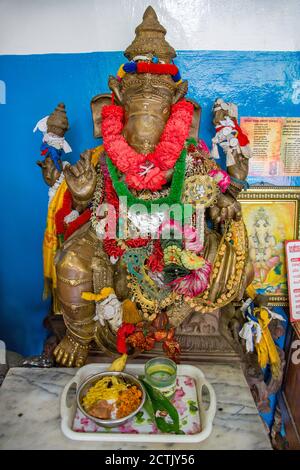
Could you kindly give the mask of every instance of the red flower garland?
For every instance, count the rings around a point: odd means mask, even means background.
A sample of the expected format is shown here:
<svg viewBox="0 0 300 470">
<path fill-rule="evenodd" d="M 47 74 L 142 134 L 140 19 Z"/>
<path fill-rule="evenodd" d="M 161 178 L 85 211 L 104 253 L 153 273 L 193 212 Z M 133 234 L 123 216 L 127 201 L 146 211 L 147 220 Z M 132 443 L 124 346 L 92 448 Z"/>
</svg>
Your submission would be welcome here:
<svg viewBox="0 0 300 470">
<path fill-rule="evenodd" d="M 127 354 L 127 350 L 126 339 L 129 336 L 135 331 L 135 327 L 133 324 L 127 323 L 123 323 L 121 327 L 118 329 L 116 342 L 117 350 L 120 354 Z"/>
<path fill-rule="evenodd" d="M 80 227 L 89 221 L 91 216 L 91 211 L 88 207 L 83 213 L 79 215 L 76 219 L 68 224 L 64 235 L 64 239 L 66 240 Z"/>
<path fill-rule="evenodd" d="M 64 194 L 62 207 L 56 212 L 55 216 L 55 220 L 56 230 L 57 236 L 62 235 L 66 241 L 77 229 L 86 223 L 90 219 L 91 215 L 91 210 L 88 208 L 73 221 L 68 224 L 66 224 L 64 220 L 67 215 L 72 211 L 72 197 L 71 192 L 67 189 Z"/>
<path fill-rule="evenodd" d="M 166 171 L 173 168 L 180 155 L 186 140 L 188 136 L 193 116 L 193 106 L 189 101 L 182 100 L 172 106 L 170 117 L 162 134 L 160 141 L 153 152 L 146 155 L 138 153 L 130 146 L 122 135 L 124 116 L 124 111 L 122 107 L 115 105 L 107 105 L 102 108 L 102 131 L 104 147 L 109 157 L 121 173 L 126 173 L 125 181 L 129 187 L 139 190 L 144 189 L 148 189 L 154 191 L 159 190 L 166 182 Z M 146 172 L 142 165 L 151 166 Z"/>
</svg>

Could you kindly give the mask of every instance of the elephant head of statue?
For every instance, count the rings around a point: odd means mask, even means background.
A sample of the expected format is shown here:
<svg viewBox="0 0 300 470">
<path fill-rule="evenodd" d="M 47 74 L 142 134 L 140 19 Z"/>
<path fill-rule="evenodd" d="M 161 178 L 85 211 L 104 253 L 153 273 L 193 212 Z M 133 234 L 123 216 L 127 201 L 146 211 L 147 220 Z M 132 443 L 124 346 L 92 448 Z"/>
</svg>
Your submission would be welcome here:
<svg viewBox="0 0 300 470">
<path fill-rule="evenodd" d="M 165 40 L 166 29 L 159 23 L 155 12 L 152 7 L 148 7 L 143 16 L 143 21 L 136 29 L 136 37 L 130 46 L 125 50 L 125 55 L 129 60 L 129 68 L 139 71 L 143 65 L 143 73 L 122 73 L 122 77 L 109 76 L 108 85 L 112 94 L 103 94 L 95 96 L 91 103 L 94 126 L 94 137 L 101 137 L 101 115 L 103 106 L 111 103 L 112 95 L 116 104 L 124 108 L 124 122 L 123 135 L 127 141 L 136 151 L 146 154 L 151 153 L 158 143 L 171 112 L 171 107 L 185 97 L 188 89 L 188 81 L 175 80 L 171 73 L 164 73 L 172 70 L 172 60 L 176 55 L 175 51 Z M 198 138 L 201 113 L 201 107 L 194 101 L 187 98 L 193 105 L 194 109 L 193 120 L 189 137 Z"/>
</svg>

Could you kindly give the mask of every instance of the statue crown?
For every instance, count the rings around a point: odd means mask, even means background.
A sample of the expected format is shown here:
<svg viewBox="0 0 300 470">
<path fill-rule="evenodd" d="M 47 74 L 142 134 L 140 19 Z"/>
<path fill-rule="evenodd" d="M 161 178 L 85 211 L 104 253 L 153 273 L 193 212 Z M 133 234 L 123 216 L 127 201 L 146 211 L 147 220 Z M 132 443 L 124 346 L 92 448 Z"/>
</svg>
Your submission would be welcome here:
<svg viewBox="0 0 300 470">
<path fill-rule="evenodd" d="M 127 48 L 124 53 L 125 57 L 132 61 L 134 57 L 141 55 L 155 56 L 167 63 L 169 63 L 176 57 L 176 53 L 172 46 L 165 40 L 166 30 L 159 22 L 156 12 L 151 6 L 148 6 L 144 13 L 142 23 L 135 29 L 136 36 L 132 43 Z"/>
</svg>

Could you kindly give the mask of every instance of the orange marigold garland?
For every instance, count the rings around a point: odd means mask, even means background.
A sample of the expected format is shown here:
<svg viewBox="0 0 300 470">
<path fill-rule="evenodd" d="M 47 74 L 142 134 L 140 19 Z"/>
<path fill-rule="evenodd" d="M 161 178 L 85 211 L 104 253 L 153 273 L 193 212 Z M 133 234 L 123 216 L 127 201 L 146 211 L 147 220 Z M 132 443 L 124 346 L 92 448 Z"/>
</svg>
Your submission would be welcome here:
<svg viewBox="0 0 300 470">
<path fill-rule="evenodd" d="M 127 348 L 126 343 L 132 347 L 141 351 L 149 351 L 153 349 L 156 343 L 162 343 L 163 349 L 167 356 L 178 362 L 180 354 L 180 346 L 178 342 L 175 338 L 175 328 L 170 326 L 168 316 L 165 312 L 161 312 L 157 316 L 155 320 L 149 324 L 149 322 L 141 322 L 136 324 L 132 333 L 127 334 L 128 332 L 127 324 L 122 325 L 119 330 L 117 335 L 123 337 L 125 331 L 126 331 L 125 348 L 118 349 L 119 353 L 123 351 L 127 352 Z M 122 346 L 124 346 L 124 342 L 121 342 Z"/>
</svg>

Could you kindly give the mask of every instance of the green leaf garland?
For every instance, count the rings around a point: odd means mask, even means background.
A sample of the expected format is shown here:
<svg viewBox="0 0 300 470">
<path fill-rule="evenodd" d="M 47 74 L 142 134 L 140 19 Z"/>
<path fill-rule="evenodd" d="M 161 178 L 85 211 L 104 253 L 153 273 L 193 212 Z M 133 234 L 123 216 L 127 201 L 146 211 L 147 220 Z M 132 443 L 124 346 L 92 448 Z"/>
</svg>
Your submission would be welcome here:
<svg viewBox="0 0 300 470">
<path fill-rule="evenodd" d="M 132 194 L 125 182 L 119 180 L 117 169 L 108 156 L 106 158 L 108 170 L 115 190 L 119 198 L 121 197 L 127 197 L 127 205 L 130 207 L 135 204 L 143 204 L 149 211 L 154 205 L 168 204 L 169 206 L 173 204 L 181 204 L 181 198 L 183 189 L 186 166 L 186 159 L 187 151 L 185 147 L 181 153 L 179 158 L 176 163 L 169 194 L 168 196 L 153 200 L 143 200 L 136 197 Z"/>
</svg>

